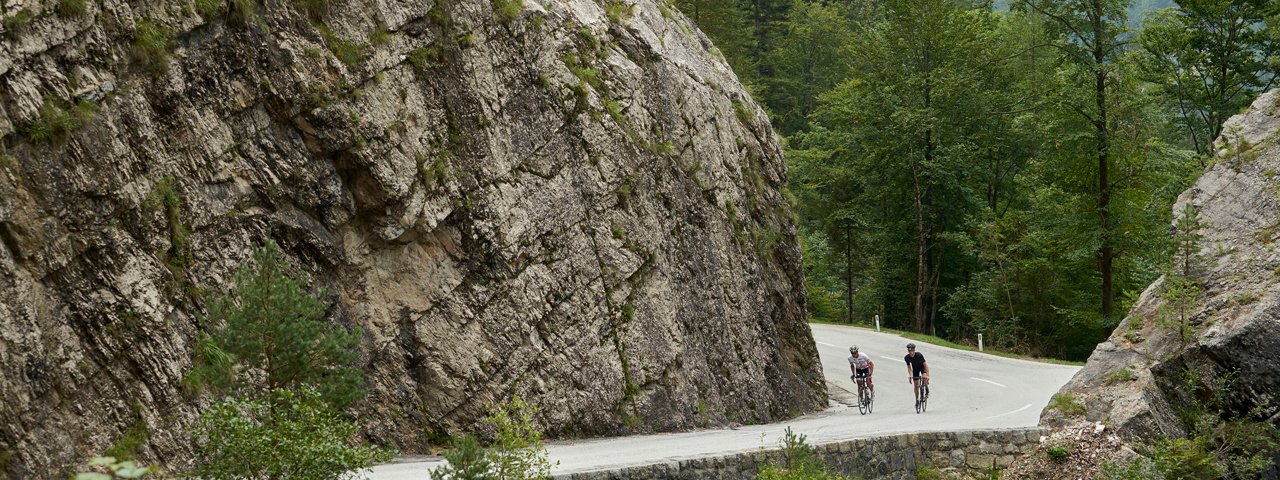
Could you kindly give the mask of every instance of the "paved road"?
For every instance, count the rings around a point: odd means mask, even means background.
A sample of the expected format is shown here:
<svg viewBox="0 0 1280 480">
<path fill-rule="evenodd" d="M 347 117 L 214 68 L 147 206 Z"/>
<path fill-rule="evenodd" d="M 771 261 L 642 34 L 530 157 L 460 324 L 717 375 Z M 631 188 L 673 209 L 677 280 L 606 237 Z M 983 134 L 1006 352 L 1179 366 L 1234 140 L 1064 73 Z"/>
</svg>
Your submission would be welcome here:
<svg viewBox="0 0 1280 480">
<path fill-rule="evenodd" d="M 784 422 L 729 429 L 557 442 L 548 443 L 550 459 L 560 461 L 555 473 L 581 472 L 754 450 L 778 445 L 786 426 L 807 436 L 811 444 L 904 432 L 1035 426 L 1040 412 L 1052 396 L 1080 367 L 1045 364 L 946 348 L 915 341 L 918 350 L 929 361 L 932 378 L 929 408 L 925 414 L 916 414 L 903 358 L 907 339 L 862 328 L 816 324 L 811 325 L 827 381 L 845 389 L 854 390 L 847 362 L 849 344 L 856 344 L 876 362 L 875 382 L 878 389 L 874 414 L 861 416 L 857 409 L 836 403 L 826 410 Z M 413 461 L 376 466 L 369 478 L 376 480 L 405 480 L 426 478 L 425 472 L 439 463 L 428 461 Z"/>
</svg>

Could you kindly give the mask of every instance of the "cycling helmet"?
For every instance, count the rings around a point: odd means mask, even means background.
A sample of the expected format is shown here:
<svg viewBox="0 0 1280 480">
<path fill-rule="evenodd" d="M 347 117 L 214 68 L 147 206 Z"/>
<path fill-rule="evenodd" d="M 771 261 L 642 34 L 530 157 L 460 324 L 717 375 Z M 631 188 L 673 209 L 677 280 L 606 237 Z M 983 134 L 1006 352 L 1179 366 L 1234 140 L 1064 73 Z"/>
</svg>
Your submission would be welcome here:
<svg viewBox="0 0 1280 480">
<path fill-rule="evenodd" d="M 914 343 L 908 343 L 906 347 L 908 348 L 906 349 L 914 350 L 916 347 Z"/>
<path fill-rule="evenodd" d="M 855 345 L 849 348 L 850 353 L 856 355 L 859 351 L 859 347 Z"/>
</svg>

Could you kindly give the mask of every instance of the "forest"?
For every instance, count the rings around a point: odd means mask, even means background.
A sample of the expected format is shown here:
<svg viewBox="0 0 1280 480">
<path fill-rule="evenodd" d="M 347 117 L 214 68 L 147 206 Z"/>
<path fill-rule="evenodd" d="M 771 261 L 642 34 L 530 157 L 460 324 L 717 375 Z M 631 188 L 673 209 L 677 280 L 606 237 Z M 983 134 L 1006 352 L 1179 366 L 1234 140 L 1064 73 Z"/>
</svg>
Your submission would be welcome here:
<svg viewBox="0 0 1280 480">
<path fill-rule="evenodd" d="M 1231 132 L 1223 132 L 1223 122 L 1273 85 L 1280 39 L 1278 2 L 1266 0 L 1127 1 L 1123 0 L 675 0 L 674 6 L 695 21 L 766 110 L 787 148 L 792 199 L 799 216 L 810 316 L 817 320 L 866 324 L 877 314 L 887 326 L 969 343 L 982 332 L 988 345 L 1024 354 L 1082 361 L 1114 328 L 1146 286 L 1162 274 L 1176 275 L 1173 256 L 1188 234 L 1174 227 L 1172 206 L 1177 197 L 1214 159 L 1213 149 L 1231 146 Z"/>
</svg>

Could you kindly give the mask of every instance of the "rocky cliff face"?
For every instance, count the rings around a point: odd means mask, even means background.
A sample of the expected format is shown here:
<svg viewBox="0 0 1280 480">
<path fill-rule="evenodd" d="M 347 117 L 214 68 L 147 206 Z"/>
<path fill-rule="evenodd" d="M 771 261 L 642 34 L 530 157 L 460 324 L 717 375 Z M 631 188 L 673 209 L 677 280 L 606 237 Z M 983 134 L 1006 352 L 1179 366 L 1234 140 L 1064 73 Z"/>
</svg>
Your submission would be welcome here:
<svg viewBox="0 0 1280 480">
<path fill-rule="evenodd" d="M 778 141 L 765 118 L 703 35 L 666 3 L 579 0 L 355 1 L 296 0 L 94 1 L 6 0 L 0 49 L 0 410 L 0 470 L 15 478 L 54 477 L 92 453 L 136 443 L 143 459 L 176 463 L 190 453 L 184 431 L 204 400 L 180 387 L 201 325 L 202 295 L 225 290 L 232 273 L 265 238 L 279 242 L 297 271 L 334 303 L 329 316 L 339 325 L 363 327 L 362 362 L 371 395 L 355 409 L 371 440 L 414 452 L 431 436 L 471 428 L 489 404 L 520 393 L 542 408 L 538 421 L 556 436 L 605 435 L 777 419 L 822 405 L 822 377 L 804 315 L 802 276 L 791 214 L 781 191 L 786 173 Z"/>
<path fill-rule="evenodd" d="M 1082 415 L 1073 415 L 1051 405 L 1041 420 L 1051 425 L 1102 422 L 1102 428 L 1088 427 L 1089 435 L 1107 436 L 1114 432 L 1130 443 L 1140 444 L 1162 437 L 1179 437 L 1188 434 L 1185 413 L 1201 408 L 1228 417 L 1278 422 L 1280 406 L 1275 400 L 1280 391 L 1280 319 L 1280 250 L 1280 149 L 1280 90 L 1260 96 L 1248 111 L 1226 122 L 1224 136 L 1218 140 L 1215 162 L 1174 205 L 1175 217 L 1192 211 L 1199 224 L 1193 231 L 1200 236 L 1192 255 L 1183 255 L 1185 277 L 1199 288 L 1193 294 L 1177 293 L 1168 274 L 1148 287 L 1127 317 L 1108 340 L 1098 346 L 1083 369 L 1062 389 L 1085 407 Z M 1185 236 L 1194 222 L 1175 221 L 1172 233 Z"/>
</svg>

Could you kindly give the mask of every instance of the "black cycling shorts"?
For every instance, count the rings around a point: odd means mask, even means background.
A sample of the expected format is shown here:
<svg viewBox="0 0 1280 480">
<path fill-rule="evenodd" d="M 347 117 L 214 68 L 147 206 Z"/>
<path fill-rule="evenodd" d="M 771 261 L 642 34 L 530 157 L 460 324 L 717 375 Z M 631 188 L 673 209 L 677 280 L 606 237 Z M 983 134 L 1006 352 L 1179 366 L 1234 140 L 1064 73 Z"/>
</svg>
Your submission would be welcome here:
<svg viewBox="0 0 1280 480">
<path fill-rule="evenodd" d="M 858 377 L 865 377 L 870 376 L 870 371 L 869 367 L 864 369 L 855 369 L 855 376 Z"/>
</svg>

